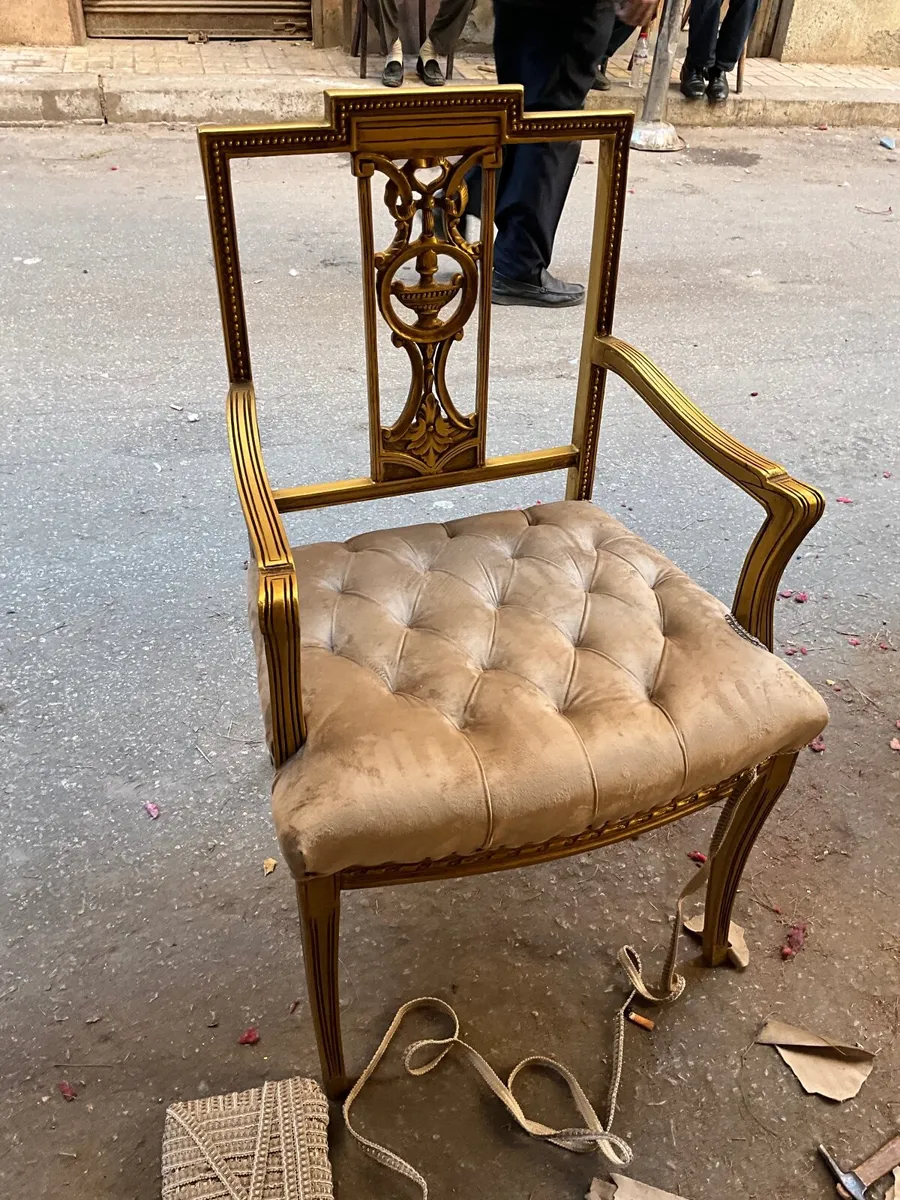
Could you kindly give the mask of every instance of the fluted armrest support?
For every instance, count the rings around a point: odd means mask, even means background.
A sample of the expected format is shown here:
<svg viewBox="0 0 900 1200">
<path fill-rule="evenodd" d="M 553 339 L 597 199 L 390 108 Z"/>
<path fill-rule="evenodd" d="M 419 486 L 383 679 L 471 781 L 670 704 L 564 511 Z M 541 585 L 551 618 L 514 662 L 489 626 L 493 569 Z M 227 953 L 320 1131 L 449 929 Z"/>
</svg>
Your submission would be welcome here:
<svg viewBox="0 0 900 1200">
<path fill-rule="evenodd" d="M 734 597 L 733 614 L 744 628 L 771 649 L 773 645 L 774 606 L 781 577 L 790 559 L 824 511 L 824 498 L 817 490 L 790 477 L 782 466 L 751 450 L 722 429 L 701 410 L 642 352 L 614 337 L 596 337 L 591 356 L 594 366 L 610 370 L 628 383 L 679 438 L 717 470 L 751 496 L 765 509 L 766 517 L 746 555 Z"/>
<path fill-rule="evenodd" d="M 247 526 L 258 579 L 257 613 L 259 630 L 264 645 L 272 726 L 270 743 L 275 765 L 279 766 L 299 750 L 306 738 L 302 706 L 300 670 L 301 633 L 296 572 L 289 542 L 263 462 L 257 419 L 255 393 L 252 382 L 232 383 L 227 400 L 227 419 L 230 449 L 239 498 Z"/>
</svg>

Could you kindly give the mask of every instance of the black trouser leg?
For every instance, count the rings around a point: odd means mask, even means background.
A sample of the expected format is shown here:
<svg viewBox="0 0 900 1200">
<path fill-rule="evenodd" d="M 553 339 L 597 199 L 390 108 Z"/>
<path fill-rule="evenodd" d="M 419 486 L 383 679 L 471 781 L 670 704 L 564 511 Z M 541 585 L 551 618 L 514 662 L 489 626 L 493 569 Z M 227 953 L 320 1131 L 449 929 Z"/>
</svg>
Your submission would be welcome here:
<svg viewBox="0 0 900 1200">
<path fill-rule="evenodd" d="M 735 67 L 750 33 L 760 0 L 730 0 L 727 11 L 719 32 L 715 53 L 715 66 L 730 72 Z"/>
<path fill-rule="evenodd" d="M 399 11 L 399 0 L 369 0 L 368 9 L 381 36 L 383 53 L 390 53 L 393 44 L 399 37 L 400 18 Z"/>
<path fill-rule="evenodd" d="M 720 0 L 691 0 L 688 46 L 686 58 L 688 64 L 699 70 L 705 70 L 715 65 L 716 55 L 716 46 L 719 32 Z"/>
<path fill-rule="evenodd" d="M 564 4 L 552 9 L 526 7 L 504 0 L 495 0 L 494 52 L 499 83 L 519 82 L 524 86 L 526 110 L 582 109 L 609 36 L 606 12 L 612 5 L 606 0 Z M 494 258 L 495 270 L 511 278 L 536 283 L 550 262 L 556 231 L 579 157 L 580 143 L 528 143 L 507 148 L 498 188 Z"/>
<path fill-rule="evenodd" d="M 627 41 L 637 26 L 627 24 L 616 16 L 613 26 L 604 57 L 606 59 L 612 57 Z"/>
<path fill-rule="evenodd" d="M 614 51 L 610 49 L 610 44 L 614 35 L 616 25 L 619 23 L 612 6 L 605 6 L 598 15 L 599 24 L 598 38 L 602 47 L 599 63 L 604 64 Z"/>
<path fill-rule="evenodd" d="M 441 0 L 438 11 L 428 33 L 436 52 L 445 56 L 453 51 L 474 4 L 474 0 Z"/>
</svg>

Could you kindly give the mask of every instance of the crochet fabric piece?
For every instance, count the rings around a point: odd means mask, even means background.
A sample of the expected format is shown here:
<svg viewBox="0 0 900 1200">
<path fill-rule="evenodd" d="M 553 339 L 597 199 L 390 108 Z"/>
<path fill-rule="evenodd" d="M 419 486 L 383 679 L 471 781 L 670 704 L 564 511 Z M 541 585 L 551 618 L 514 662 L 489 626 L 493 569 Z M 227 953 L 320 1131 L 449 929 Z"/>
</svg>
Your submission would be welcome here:
<svg viewBox="0 0 900 1200">
<path fill-rule="evenodd" d="M 333 1200 L 332 1174 L 328 1157 L 328 1104 L 319 1086 L 311 1079 L 297 1078 L 267 1083 L 261 1088 L 175 1104 L 167 1110 L 162 1152 L 162 1200 Z"/>
</svg>

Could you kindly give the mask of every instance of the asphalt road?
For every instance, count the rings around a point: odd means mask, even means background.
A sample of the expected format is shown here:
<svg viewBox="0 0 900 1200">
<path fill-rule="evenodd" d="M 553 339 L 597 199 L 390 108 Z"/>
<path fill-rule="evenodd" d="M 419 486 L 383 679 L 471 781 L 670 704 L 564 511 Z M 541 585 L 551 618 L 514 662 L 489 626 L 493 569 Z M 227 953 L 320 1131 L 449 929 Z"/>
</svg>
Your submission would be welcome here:
<svg viewBox="0 0 900 1200">
<path fill-rule="evenodd" d="M 0 133 L 0 591 L 3 615 L 0 699 L 0 1192 L 11 1200 L 50 1195 L 147 1200 L 159 1195 L 159 1148 L 165 1103 L 316 1069 L 303 990 L 288 870 L 264 878 L 261 861 L 277 851 L 267 811 L 269 768 L 261 738 L 243 596 L 246 540 L 230 473 L 222 411 L 226 380 L 198 157 L 189 132 L 88 130 Z M 899 644 L 900 410 L 900 164 L 871 131 L 695 131 L 685 155 L 632 160 L 616 331 L 643 348 L 728 430 L 821 488 L 832 503 L 784 580 L 810 601 L 780 604 L 778 646 L 809 649 L 791 661 L 828 695 L 836 716 L 826 755 L 804 755 L 797 786 L 762 840 L 740 908 L 754 959 L 746 975 L 698 973 L 651 1043 L 634 1034 L 618 1129 L 635 1143 L 635 1176 L 697 1200 L 829 1194 L 811 1150 L 822 1139 L 856 1160 L 894 1129 L 898 1073 L 896 895 L 900 758 L 888 744 L 900 712 L 895 661 Z M 706 817 L 586 860 L 478 880 L 352 895 L 346 903 L 343 949 L 348 1054 L 359 1065 L 400 1001 L 425 993 L 455 996 L 469 1038 L 502 1066 L 540 1050 L 568 1061 L 598 1101 L 605 1090 L 610 1016 L 622 998 L 613 955 L 622 941 L 661 945 L 665 911 L 711 821 Z M 236 177 L 254 368 L 270 470 L 277 484 L 364 473 L 367 441 L 353 180 L 339 159 L 239 165 Z M 580 1197 L 599 1163 L 524 1142 L 459 1064 L 413 1083 L 393 1061 L 379 1099 L 361 1104 L 361 1123 L 414 1160 L 432 1180 L 434 1196 Z M 688 452 L 623 388 L 612 389 L 602 436 L 596 498 L 726 599 L 760 514 Z M 495 313 L 490 450 L 499 453 L 568 441 L 581 315 L 505 308 Z M 839 1109 L 803 1094 L 770 1049 L 745 1049 L 770 1012 L 883 1051 L 859 1099 Z M 560 476 L 299 516 L 291 528 L 301 542 L 561 496 Z M 593 169 L 584 161 L 576 178 L 554 261 L 558 274 L 584 279 Z M 404 1185 L 380 1174 L 338 1135 L 334 1154 L 342 1196 L 399 1196 Z M 809 949 L 786 969 L 778 957 L 782 921 L 758 897 L 812 923 Z M 406 361 L 385 342 L 387 394 L 399 410 Z M 465 342 L 451 381 L 463 394 L 472 373 Z M 563 1123 L 563 1098 L 549 1090 L 535 1104 Z M 256 1048 L 236 1044 L 251 1023 L 263 1034 Z M 66 1104 L 56 1088 L 64 1078 L 80 1093 Z"/>
</svg>

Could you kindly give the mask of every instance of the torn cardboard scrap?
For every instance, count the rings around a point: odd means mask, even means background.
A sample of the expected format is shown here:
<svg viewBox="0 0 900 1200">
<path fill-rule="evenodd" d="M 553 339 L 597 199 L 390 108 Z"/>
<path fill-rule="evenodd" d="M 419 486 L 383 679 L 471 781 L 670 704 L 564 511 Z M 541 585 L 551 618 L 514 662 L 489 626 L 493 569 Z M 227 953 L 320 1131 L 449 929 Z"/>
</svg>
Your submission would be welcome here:
<svg viewBox="0 0 900 1200">
<path fill-rule="evenodd" d="M 728 956 L 730 962 L 740 970 L 746 969 L 750 960 L 744 929 L 732 921 L 729 927 L 729 938 L 730 946 Z M 704 912 L 700 913 L 683 921 L 684 930 L 698 938 L 702 938 L 704 923 Z"/>
<path fill-rule="evenodd" d="M 605 1181 L 598 1178 L 594 1178 L 588 1192 L 585 1196 L 585 1200 L 615 1200 L 616 1192 L 616 1185 Z"/>
<path fill-rule="evenodd" d="M 615 1200 L 685 1200 L 670 1193 L 613 1173 L 612 1177 L 616 1185 Z"/>
<path fill-rule="evenodd" d="M 808 1093 L 815 1093 L 836 1101 L 842 1101 L 855 1097 L 872 1070 L 875 1055 L 859 1047 L 846 1045 L 828 1040 L 799 1027 L 794 1027 L 778 1021 L 768 1021 L 757 1038 L 757 1044 L 773 1045 Z"/>
<path fill-rule="evenodd" d="M 584 1200 L 685 1200 L 683 1198 L 617 1174 L 612 1174 L 613 1184 L 609 1183 L 598 1178 L 594 1179 Z"/>
</svg>

